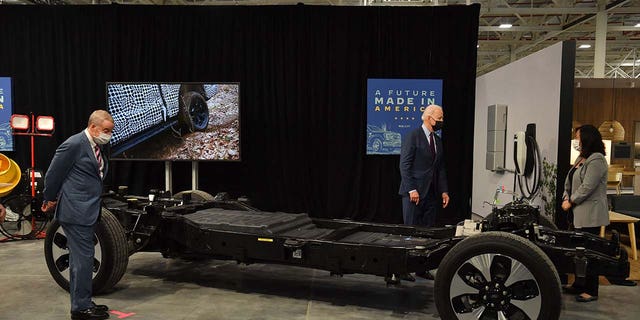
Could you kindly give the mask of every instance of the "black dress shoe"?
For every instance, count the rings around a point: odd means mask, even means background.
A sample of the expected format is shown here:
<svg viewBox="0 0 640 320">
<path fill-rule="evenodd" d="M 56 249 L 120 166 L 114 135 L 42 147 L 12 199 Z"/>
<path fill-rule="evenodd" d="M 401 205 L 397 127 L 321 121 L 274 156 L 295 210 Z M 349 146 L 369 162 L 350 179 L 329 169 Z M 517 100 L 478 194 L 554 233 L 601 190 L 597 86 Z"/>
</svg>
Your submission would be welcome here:
<svg viewBox="0 0 640 320">
<path fill-rule="evenodd" d="M 74 320 L 100 320 L 107 319 L 109 318 L 109 314 L 105 312 L 101 311 L 99 311 L 93 308 L 90 308 L 85 310 L 79 311 L 71 311 L 71 319 Z"/>
<path fill-rule="evenodd" d="M 108 306 L 104 305 L 99 305 L 95 304 L 92 300 L 91 305 L 92 303 L 92 308 L 97 311 L 101 311 L 107 313 L 109 310 Z"/>
</svg>

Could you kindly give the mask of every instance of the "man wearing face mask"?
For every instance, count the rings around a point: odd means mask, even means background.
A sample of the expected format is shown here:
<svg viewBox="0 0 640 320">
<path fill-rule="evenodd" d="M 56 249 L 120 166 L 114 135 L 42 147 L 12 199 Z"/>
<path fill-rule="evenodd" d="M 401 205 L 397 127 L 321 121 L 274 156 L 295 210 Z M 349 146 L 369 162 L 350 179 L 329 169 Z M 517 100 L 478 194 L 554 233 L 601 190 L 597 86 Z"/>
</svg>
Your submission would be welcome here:
<svg viewBox="0 0 640 320">
<path fill-rule="evenodd" d="M 444 163 L 442 139 L 434 133 L 442 129 L 443 121 L 443 109 L 437 105 L 429 105 L 422 114 L 423 125 L 412 131 L 403 139 L 400 160 L 401 183 L 399 193 L 402 197 L 403 215 L 404 223 L 407 225 L 434 226 L 436 217 L 437 207 L 440 203 L 443 208 L 447 207 L 449 201 L 448 188 Z"/>
<path fill-rule="evenodd" d="M 101 197 L 103 185 L 103 179 L 106 175 L 108 165 L 108 161 L 101 147 L 109 142 L 114 125 L 113 119 L 107 111 L 97 110 L 90 115 L 87 128 L 81 132 L 70 137 L 58 147 L 45 176 L 44 202 L 41 211 L 46 212 L 56 208 L 55 217 L 59 222 L 67 238 L 67 244 L 69 249 L 71 314 L 71 319 L 109 319 L 108 307 L 104 305 L 96 305 L 92 300 L 92 279 L 94 259 L 94 247 L 93 236 L 101 209 Z"/>
</svg>

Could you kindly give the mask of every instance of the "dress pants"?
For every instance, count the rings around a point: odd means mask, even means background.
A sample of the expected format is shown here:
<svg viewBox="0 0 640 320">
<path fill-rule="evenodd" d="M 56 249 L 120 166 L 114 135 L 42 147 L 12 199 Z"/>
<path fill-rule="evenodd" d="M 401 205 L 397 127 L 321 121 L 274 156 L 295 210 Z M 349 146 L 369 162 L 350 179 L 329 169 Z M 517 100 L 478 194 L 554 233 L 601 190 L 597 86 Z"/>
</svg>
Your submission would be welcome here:
<svg viewBox="0 0 640 320">
<path fill-rule="evenodd" d="M 402 197 L 403 215 L 404 225 L 413 225 L 431 227 L 435 225 L 437 209 L 437 206 L 440 202 L 435 192 L 429 191 L 427 196 L 421 198 L 417 206 L 415 202 L 411 202 L 408 194 Z"/>
<path fill-rule="evenodd" d="M 87 226 L 65 223 L 60 223 L 67 238 L 67 243 L 70 253 L 69 259 L 70 271 L 70 287 L 69 289 L 71 301 L 71 312 L 86 310 L 92 307 L 91 301 L 92 293 L 92 280 L 94 260 L 94 237 L 95 225 L 91 226 Z"/>
<path fill-rule="evenodd" d="M 587 275 L 584 282 L 584 286 L 579 286 L 573 285 L 574 288 L 583 290 L 583 291 L 592 296 L 598 296 L 599 282 L 599 277 L 596 275 Z M 586 227 L 582 228 L 576 228 L 576 231 L 580 231 L 593 234 L 599 235 L 600 231 L 600 227 Z"/>
</svg>

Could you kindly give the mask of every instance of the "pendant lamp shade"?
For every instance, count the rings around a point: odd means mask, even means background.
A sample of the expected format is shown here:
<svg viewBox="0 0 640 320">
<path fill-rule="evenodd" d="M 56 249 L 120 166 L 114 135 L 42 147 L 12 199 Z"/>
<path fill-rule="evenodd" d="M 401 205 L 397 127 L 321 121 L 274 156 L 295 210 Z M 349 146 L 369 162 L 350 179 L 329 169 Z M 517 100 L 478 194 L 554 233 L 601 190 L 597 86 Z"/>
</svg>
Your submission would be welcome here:
<svg viewBox="0 0 640 320">
<path fill-rule="evenodd" d="M 602 136 L 602 140 L 623 141 L 625 136 L 625 131 L 621 123 L 615 120 L 607 120 L 600 125 L 598 129 Z"/>
</svg>

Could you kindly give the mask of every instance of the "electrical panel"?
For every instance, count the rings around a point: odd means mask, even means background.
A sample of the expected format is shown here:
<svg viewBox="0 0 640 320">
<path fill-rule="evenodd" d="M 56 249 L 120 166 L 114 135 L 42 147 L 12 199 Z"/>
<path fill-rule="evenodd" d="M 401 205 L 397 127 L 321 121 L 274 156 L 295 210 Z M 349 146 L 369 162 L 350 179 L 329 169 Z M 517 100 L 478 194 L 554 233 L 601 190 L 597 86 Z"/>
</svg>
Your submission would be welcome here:
<svg viewBox="0 0 640 320">
<path fill-rule="evenodd" d="M 507 115 L 508 105 L 496 104 L 488 107 L 487 130 L 486 170 L 495 171 L 504 171 L 505 165 L 505 155 L 507 120 Z"/>
</svg>

